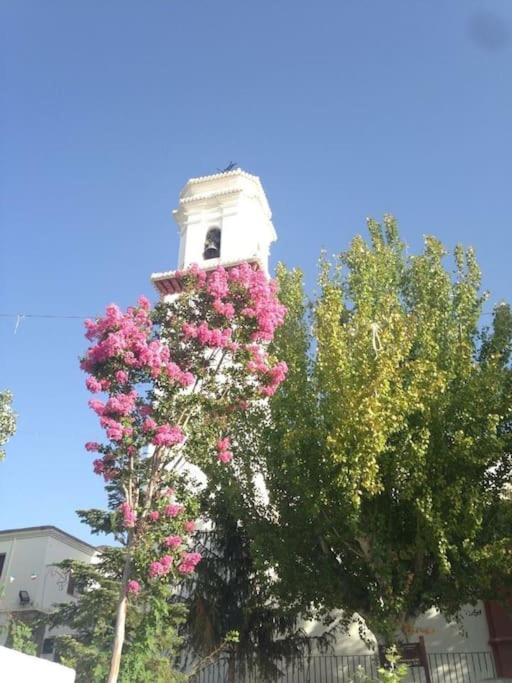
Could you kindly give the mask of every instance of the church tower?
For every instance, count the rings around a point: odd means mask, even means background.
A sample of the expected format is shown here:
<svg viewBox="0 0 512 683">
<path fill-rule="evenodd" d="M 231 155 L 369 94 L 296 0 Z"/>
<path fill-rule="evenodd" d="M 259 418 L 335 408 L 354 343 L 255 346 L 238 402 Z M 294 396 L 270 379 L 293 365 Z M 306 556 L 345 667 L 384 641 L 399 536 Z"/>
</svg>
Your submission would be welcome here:
<svg viewBox="0 0 512 683">
<path fill-rule="evenodd" d="M 178 270 L 185 269 L 194 263 L 207 270 L 220 266 L 229 267 L 244 261 L 256 264 L 267 274 L 270 245 L 278 238 L 271 220 L 271 211 L 259 178 L 240 169 L 236 169 L 222 173 L 190 179 L 180 194 L 178 207 L 172 213 L 178 225 L 180 240 L 178 263 Z M 162 273 L 155 273 L 150 278 L 162 297 L 180 292 L 179 279 L 174 270 Z"/>
</svg>

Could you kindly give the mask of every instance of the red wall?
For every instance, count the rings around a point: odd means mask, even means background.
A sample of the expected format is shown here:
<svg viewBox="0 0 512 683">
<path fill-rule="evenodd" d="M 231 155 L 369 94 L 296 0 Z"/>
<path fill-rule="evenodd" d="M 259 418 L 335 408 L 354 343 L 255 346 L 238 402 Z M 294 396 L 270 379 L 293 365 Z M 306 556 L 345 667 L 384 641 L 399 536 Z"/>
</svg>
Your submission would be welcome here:
<svg viewBox="0 0 512 683">
<path fill-rule="evenodd" d="M 494 601 L 490 601 L 485 603 L 487 619 L 490 637 L 489 642 L 492 647 L 497 669 L 496 673 L 500 676 L 507 676 L 512 677 L 512 617 L 500 604 Z"/>
</svg>

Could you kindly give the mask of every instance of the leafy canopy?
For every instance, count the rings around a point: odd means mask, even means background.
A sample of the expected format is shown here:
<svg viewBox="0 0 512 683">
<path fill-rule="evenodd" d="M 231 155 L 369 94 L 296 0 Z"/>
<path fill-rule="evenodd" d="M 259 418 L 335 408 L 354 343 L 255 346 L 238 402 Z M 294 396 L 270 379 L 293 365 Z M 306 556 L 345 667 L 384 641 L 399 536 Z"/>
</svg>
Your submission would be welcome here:
<svg viewBox="0 0 512 683">
<path fill-rule="evenodd" d="M 408 256 L 393 219 L 387 216 L 382 225 L 369 220 L 369 241 L 359 236 L 333 263 L 321 259 L 318 295 L 311 304 L 304 295 L 301 273 L 279 268 L 280 295 L 289 312 L 272 345 L 272 351 L 288 364 L 288 379 L 271 401 L 269 426 L 256 447 L 263 452 L 270 503 L 254 528 L 261 565 L 276 572 L 276 587 L 283 603 L 299 605 L 307 612 L 311 606 L 326 613 L 335 608 L 343 609 L 347 621 L 357 611 L 376 634 L 391 640 L 397 628 L 434 605 L 452 616 L 463 604 L 488 596 L 496 597 L 498 585 L 504 590 L 511 584 L 510 506 L 504 494 L 510 482 L 512 383 L 510 367 L 512 316 L 508 304 L 495 308 L 490 329 L 481 326 L 484 297 L 480 290 L 480 271 L 472 249 L 455 248 L 452 273 L 445 264 L 447 252 L 438 239 L 427 237 L 421 254 Z"/>
</svg>

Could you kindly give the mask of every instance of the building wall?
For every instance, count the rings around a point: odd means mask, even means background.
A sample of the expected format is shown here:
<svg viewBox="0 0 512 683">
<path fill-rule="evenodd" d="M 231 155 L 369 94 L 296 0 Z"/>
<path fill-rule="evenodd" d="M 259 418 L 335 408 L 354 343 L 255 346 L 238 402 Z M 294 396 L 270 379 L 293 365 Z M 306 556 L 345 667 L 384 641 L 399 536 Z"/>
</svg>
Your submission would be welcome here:
<svg viewBox="0 0 512 683">
<path fill-rule="evenodd" d="M 3 570 L 0 579 L 0 626 L 5 626 L 13 613 L 22 618 L 24 614 L 28 620 L 36 612 L 49 612 L 55 603 L 64 602 L 73 598 L 67 593 L 69 575 L 53 565 L 65 559 L 71 559 L 90 562 L 94 555 L 94 549 L 66 537 L 57 531 L 29 530 L 21 530 L 6 535 L 0 534 L 0 553 L 6 554 Z M 26 605 L 20 605 L 19 594 L 20 589 L 28 592 L 31 601 Z M 0 632 L 0 644 L 5 642 L 7 632 L 3 628 Z"/>
<path fill-rule="evenodd" d="M 427 652 L 434 653 L 459 652 L 459 653 L 482 652 L 491 653 L 491 647 L 489 643 L 489 631 L 483 603 L 479 602 L 474 606 L 466 606 L 461 610 L 459 622 L 448 622 L 437 610 L 432 609 L 417 619 L 410 629 L 407 639 L 412 642 L 418 641 L 419 636 L 424 636 Z M 346 634 L 337 632 L 333 651 L 337 654 L 354 655 L 371 654 L 372 651 L 359 636 L 358 627 L 355 623 Z M 324 627 L 317 622 L 305 622 L 304 627 L 308 635 L 317 636 L 324 632 Z M 372 635 L 368 634 L 370 640 L 374 642 Z"/>
</svg>

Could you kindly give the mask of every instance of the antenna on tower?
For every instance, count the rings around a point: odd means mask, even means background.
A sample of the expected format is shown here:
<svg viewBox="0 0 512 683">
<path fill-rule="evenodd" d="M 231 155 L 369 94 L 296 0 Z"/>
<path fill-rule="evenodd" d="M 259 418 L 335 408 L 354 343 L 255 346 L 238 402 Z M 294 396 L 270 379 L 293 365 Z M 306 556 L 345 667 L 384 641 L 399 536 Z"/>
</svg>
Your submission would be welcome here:
<svg viewBox="0 0 512 683">
<path fill-rule="evenodd" d="M 221 173 L 226 173 L 239 168 L 239 166 L 236 162 L 230 161 L 228 165 L 223 169 L 216 168 Z"/>
</svg>

